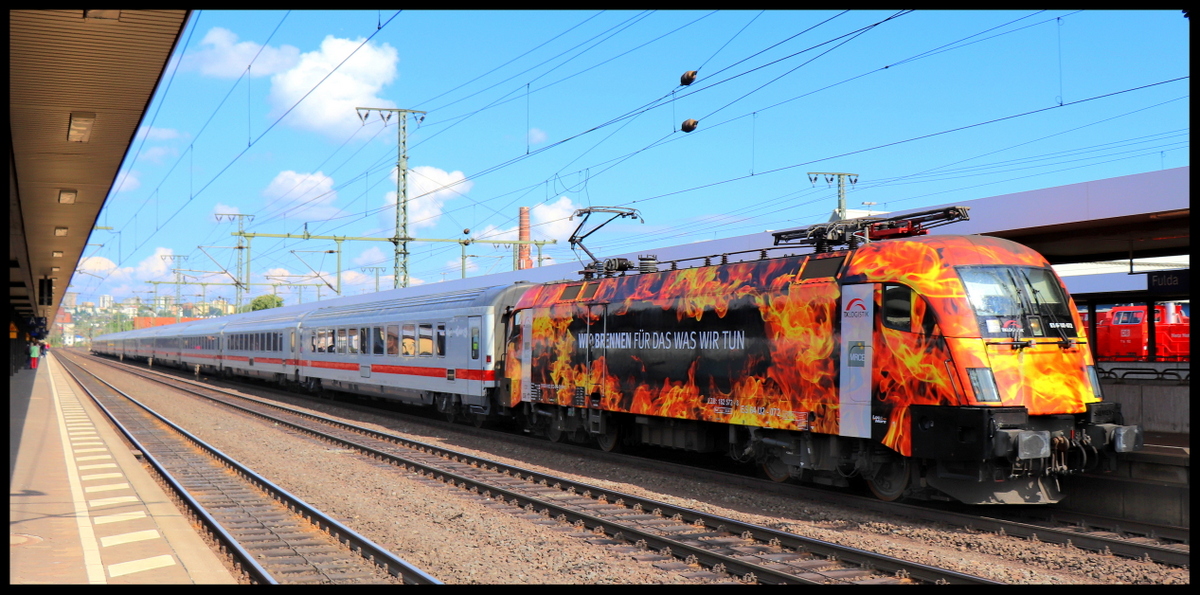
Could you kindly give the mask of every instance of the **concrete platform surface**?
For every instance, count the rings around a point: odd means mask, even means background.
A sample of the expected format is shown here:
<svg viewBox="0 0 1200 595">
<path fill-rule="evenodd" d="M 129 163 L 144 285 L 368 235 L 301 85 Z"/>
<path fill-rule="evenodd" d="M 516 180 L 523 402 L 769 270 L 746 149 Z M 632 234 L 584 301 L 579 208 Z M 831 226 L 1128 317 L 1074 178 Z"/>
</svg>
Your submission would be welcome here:
<svg viewBox="0 0 1200 595">
<path fill-rule="evenodd" d="M 37 370 L 20 370 L 10 378 L 10 584 L 236 584 L 236 580 L 151 475 L 87 395 L 73 382 L 52 354 L 43 359 Z"/>
</svg>

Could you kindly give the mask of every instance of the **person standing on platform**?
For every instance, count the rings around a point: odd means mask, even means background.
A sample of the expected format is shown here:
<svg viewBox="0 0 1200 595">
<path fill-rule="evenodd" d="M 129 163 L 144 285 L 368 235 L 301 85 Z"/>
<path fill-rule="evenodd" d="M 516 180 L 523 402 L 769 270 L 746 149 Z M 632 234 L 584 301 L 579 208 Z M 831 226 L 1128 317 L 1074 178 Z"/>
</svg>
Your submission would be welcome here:
<svg viewBox="0 0 1200 595">
<path fill-rule="evenodd" d="M 38 361 L 41 355 L 39 345 L 37 342 L 31 342 L 29 351 L 30 361 L 30 368 L 36 370 L 38 366 Z"/>
</svg>

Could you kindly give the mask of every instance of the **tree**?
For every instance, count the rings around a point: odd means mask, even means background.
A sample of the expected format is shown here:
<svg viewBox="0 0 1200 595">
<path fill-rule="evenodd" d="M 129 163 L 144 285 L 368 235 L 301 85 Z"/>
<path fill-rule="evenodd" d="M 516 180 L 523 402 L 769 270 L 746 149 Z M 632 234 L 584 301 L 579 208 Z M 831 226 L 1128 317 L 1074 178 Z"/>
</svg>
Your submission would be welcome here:
<svg viewBox="0 0 1200 595">
<path fill-rule="evenodd" d="M 271 294 L 264 294 L 253 299 L 246 311 L 256 311 L 280 307 L 283 306 L 283 299 L 277 295 Z"/>
</svg>

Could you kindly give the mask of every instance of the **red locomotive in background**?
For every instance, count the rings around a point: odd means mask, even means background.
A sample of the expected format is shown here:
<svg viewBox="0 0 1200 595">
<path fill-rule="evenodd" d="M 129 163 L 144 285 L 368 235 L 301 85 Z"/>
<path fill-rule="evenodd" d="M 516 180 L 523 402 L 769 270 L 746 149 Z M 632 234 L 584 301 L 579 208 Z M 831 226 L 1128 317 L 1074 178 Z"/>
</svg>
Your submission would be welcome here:
<svg viewBox="0 0 1200 595">
<path fill-rule="evenodd" d="M 1102 361 L 1146 361 L 1149 357 L 1149 322 L 1146 316 L 1147 307 L 1143 306 L 1118 306 L 1097 313 L 1096 329 L 1097 357 Z M 1155 305 L 1155 360 L 1160 361 L 1190 361 L 1190 318 L 1184 311 L 1182 304 L 1172 302 Z M 1085 321 L 1087 313 L 1081 313 Z"/>
</svg>

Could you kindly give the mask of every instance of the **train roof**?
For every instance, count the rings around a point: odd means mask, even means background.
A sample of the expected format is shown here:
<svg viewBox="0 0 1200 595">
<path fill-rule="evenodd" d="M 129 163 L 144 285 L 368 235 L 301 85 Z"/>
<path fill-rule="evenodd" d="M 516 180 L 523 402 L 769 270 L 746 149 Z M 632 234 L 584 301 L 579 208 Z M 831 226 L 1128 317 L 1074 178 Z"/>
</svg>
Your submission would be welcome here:
<svg viewBox="0 0 1200 595">
<path fill-rule="evenodd" d="M 423 285 L 331 299 L 270 309 L 156 327 L 126 331 L 99 336 L 94 340 L 119 340 L 165 336 L 213 334 L 221 332 L 250 331 L 261 328 L 277 328 L 280 321 L 294 321 L 338 317 L 357 314 L 365 316 L 380 314 L 399 314 L 416 311 L 429 311 L 431 306 L 446 307 L 462 307 L 485 306 L 501 293 L 513 287 L 528 286 L 528 281 L 521 280 L 498 284 L 495 279 L 481 277 L 452 282 Z"/>
</svg>

